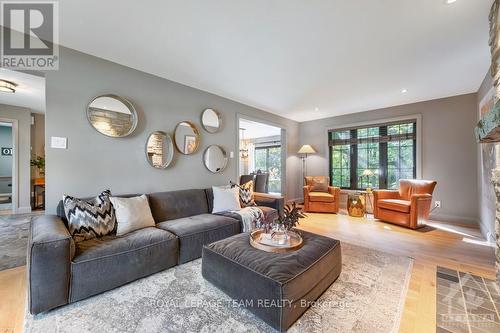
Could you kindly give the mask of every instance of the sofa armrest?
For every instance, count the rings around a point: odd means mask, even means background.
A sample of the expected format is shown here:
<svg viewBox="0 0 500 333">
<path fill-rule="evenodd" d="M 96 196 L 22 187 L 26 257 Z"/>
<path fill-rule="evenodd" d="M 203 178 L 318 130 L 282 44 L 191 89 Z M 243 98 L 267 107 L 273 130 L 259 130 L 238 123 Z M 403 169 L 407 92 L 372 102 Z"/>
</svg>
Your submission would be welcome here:
<svg viewBox="0 0 500 333">
<path fill-rule="evenodd" d="M 426 224 L 430 214 L 432 199 L 432 195 L 428 194 L 413 194 L 410 199 L 411 204 L 410 221 L 410 228 L 418 228 Z"/>
<path fill-rule="evenodd" d="M 254 192 L 254 197 L 255 203 L 259 206 L 264 206 L 276 209 L 278 211 L 278 215 L 283 213 L 284 205 L 285 201 L 283 196 L 278 195 L 268 194 L 266 193 Z"/>
<path fill-rule="evenodd" d="M 373 190 L 373 214 L 375 218 L 379 218 L 378 200 L 387 199 L 399 199 L 400 197 L 399 191 L 395 190 Z"/>
<path fill-rule="evenodd" d="M 340 194 L 340 188 L 338 187 L 329 186 L 328 189 L 328 193 L 334 196 L 335 200 L 338 201 Z"/>
<path fill-rule="evenodd" d="M 44 215 L 32 220 L 28 245 L 28 264 L 29 294 L 29 310 L 33 315 L 68 303 L 69 298 L 70 266 L 75 250 L 74 242 L 62 219 L 54 215 Z"/>
</svg>

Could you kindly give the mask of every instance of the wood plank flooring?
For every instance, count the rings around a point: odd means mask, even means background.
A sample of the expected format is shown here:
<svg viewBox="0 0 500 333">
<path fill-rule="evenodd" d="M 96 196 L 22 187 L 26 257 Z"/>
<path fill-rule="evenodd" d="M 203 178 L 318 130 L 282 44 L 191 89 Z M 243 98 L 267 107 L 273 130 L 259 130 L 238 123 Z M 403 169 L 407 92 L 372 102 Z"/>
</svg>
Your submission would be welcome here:
<svg viewBox="0 0 500 333">
<path fill-rule="evenodd" d="M 441 223 L 433 223 L 424 229 L 415 231 L 363 218 L 353 218 L 343 215 L 319 214 L 308 214 L 307 218 L 300 221 L 300 228 L 338 239 L 342 241 L 400 255 L 409 256 L 415 259 L 401 323 L 400 332 L 405 333 L 414 333 L 435 332 L 436 322 L 436 266 L 441 266 L 472 273 L 490 279 L 494 279 L 494 249 L 483 244 L 478 230 L 464 227 L 453 226 Z M 0 333 L 22 332 L 26 293 L 25 266 L 3 271 L 0 271 Z"/>
</svg>

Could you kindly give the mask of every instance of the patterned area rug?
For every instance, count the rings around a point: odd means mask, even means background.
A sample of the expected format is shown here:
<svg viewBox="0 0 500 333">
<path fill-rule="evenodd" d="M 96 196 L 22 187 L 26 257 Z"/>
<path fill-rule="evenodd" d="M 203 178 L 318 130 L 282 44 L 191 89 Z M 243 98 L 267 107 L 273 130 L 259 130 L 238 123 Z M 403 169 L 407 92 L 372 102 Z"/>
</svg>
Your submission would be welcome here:
<svg viewBox="0 0 500 333">
<path fill-rule="evenodd" d="M 229 297 L 201 277 L 201 260 L 197 260 L 139 280 L 122 287 L 71 305 L 63 307 L 35 317 L 27 314 L 25 320 L 25 332 L 229 332 L 276 332 L 247 310 L 234 304 Z M 343 270 L 339 278 L 301 318 L 290 328 L 288 332 L 397 332 L 412 266 L 412 259 L 342 243 L 343 261 Z"/>
<path fill-rule="evenodd" d="M 36 213 L 0 216 L 0 271 L 7 269 L 25 265 L 26 263 L 27 243 L 28 239 L 30 222 L 32 217 L 43 214 L 43 212 Z"/>
</svg>

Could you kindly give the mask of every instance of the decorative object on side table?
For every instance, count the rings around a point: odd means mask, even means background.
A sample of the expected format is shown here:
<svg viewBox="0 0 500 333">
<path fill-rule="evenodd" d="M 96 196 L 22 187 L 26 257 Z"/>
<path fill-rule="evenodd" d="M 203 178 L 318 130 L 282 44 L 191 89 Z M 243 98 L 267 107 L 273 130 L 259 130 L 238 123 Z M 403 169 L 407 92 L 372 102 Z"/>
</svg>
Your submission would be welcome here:
<svg viewBox="0 0 500 333">
<path fill-rule="evenodd" d="M 291 230 L 299 224 L 299 219 L 305 217 L 300 208 L 294 203 L 291 205 L 285 205 L 283 214 L 276 219 L 272 225 L 264 225 L 262 229 L 255 230 L 250 235 L 250 244 L 256 248 L 267 252 L 282 253 L 292 252 L 297 250 L 302 247 L 303 243 L 302 237 L 297 233 Z"/>
<path fill-rule="evenodd" d="M 365 213 L 365 200 L 364 195 L 363 195 L 359 193 L 354 193 L 356 194 L 349 194 L 348 197 L 348 201 L 347 205 L 348 211 L 349 216 L 356 217 L 363 217 Z"/>
</svg>

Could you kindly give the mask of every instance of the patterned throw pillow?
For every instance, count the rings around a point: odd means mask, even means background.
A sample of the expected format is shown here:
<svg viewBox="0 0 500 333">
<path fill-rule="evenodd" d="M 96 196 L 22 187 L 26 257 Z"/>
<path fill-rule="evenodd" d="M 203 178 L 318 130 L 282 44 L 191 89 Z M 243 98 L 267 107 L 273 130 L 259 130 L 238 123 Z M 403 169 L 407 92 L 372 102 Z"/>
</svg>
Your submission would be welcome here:
<svg viewBox="0 0 500 333">
<path fill-rule="evenodd" d="M 109 190 L 104 191 L 94 199 L 90 201 L 83 200 L 66 195 L 63 196 L 63 203 L 65 212 L 68 222 L 68 228 L 76 243 L 78 242 L 111 234 L 115 232 L 117 226 L 115 212 L 110 200 L 111 194 Z"/>
<path fill-rule="evenodd" d="M 254 199 L 253 184 L 253 180 L 251 180 L 241 185 L 231 182 L 231 187 L 235 187 L 235 186 L 239 188 L 239 193 L 240 203 L 242 208 L 252 206 L 256 206 Z"/>
</svg>

